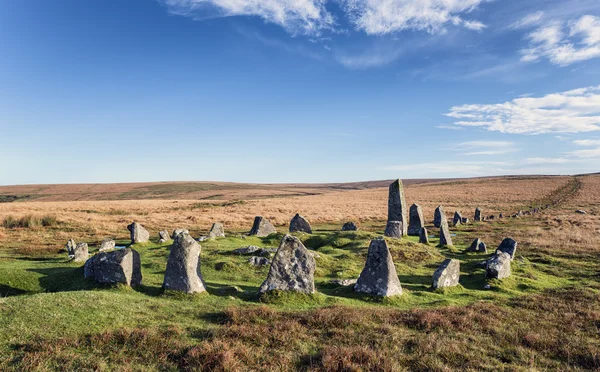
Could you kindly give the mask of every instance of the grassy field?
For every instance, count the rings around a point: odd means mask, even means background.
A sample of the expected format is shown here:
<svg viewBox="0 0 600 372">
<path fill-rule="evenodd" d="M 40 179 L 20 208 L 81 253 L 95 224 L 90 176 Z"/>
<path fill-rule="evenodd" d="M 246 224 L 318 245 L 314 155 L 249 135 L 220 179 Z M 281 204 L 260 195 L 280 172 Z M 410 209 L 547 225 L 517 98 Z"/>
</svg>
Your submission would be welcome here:
<svg viewBox="0 0 600 372">
<path fill-rule="evenodd" d="M 316 195 L 255 198 L 253 189 L 233 200 L 70 201 L 60 202 L 20 201 L 0 204 L 0 213 L 12 223 L 0 228 L 0 368 L 4 370 L 181 370 L 326 370 L 349 371 L 372 370 L 529 370 L 560 369 L 587 370 L 600 368 L 600 176 L 573 177 L 531 177 L 450 181 L 407 185 L 407 201 L 422 204 L 429 228 L 435 206 L 444 204 L 448 218 L 457 209 L 469 216 L 477 205 L 483 207 L 485 215 L 502 213 L 506 215 L 538 205 L 555 204 L 550 210 L 516 219 L 504 219 L 453 228 L 455 247 L 437 247 L 437 230 L 429 245 L 418 244 L 416 237 L 388 241 L 404 291 L 402 297 L 381 299 L 355 294 L 351 288 L 332 284 L 329 280 L 357 278 L 364 264 L 369 241 L 383 232 L 387 201 L 387 188 L 327 189 Z M 277 247 L 291 216 L 299 211 L 313 221 L 314 235 L 297 234 L 307 247 L 318 254 L 316 276 L 317 293 L 311 296 L 277 293 L 260 299 L 256 293 L 269 268 L 248 265 L 248 257 L 232 254 L 234 249 L 250 245 Z M 125 225 L 134 219 L 149 227 L 154 243 L 135 246 L 142 258 L 143 285 L 137 288 L 99 286 L 83 277 L 83 265 L 70 263 L 61 248 L 70 236 L 94 245 L 109 235 L 127 243 Z M 169 246 L 156 244 L 158 229 L 184 226 L 196 236 L 204 233 L 212 221 L 226 222 L 228 237 L 202 243 L 202 271 L 209 293 L 193 296 L 161 293 L 161 287 Z M 483 238 L 491 252 L 507 235 L 520 242 L 511 279 L 486 281 L 480 263 L 490 255 L 463 252 L 475 237 Z M 432 272 L 447 257 L 461 260 L 461 287 L 443 291 L 430 290 Z M 245 237 L 254 216 L 260 214 L 274 220 L 280 233 L 265 238 Z M 360 232 L 338 231 L 345 220 L 360 222 Z M 587 215 L 576 214 L 575 209 L 586 209 Z"/>
</svg>

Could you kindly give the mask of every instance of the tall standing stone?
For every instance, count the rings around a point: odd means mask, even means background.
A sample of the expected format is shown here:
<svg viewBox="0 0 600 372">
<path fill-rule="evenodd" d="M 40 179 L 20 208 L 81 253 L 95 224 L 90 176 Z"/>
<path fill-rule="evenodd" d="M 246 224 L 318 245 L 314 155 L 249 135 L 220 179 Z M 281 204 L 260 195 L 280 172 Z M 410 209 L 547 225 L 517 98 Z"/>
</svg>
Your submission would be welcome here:
<svg viewBox="0 0 600 372">
<path fill-rule="evenodd" d="M 463 218 L 460 212 L 459 211 L 455 211 L 453 218 L 453 226 L 461 225 Z"/>
<path fill-rule="evenodd" d="M 402 238 L 403 226 L 403 225 L 402 221 L 388 221 L 386 225 L 386 230 L 385 228 L 384 234 L 386 237 L 397 238 Z"/>
<path fill-rule="evenodd" d="M 424 244 L 429 244 L 429 240 L 427 228 L 423 227 L 420 229 L 419 236 L 419 243 Z"/>
<path fill-rule="evenodd" d="M 150 235 L 149 233 L 143 226 L 136 222 L 133 222 L 133 223 L 127 226 L 127 228 L 130 232 L 131 243 L 133 244 L 140 243 L 144 243 L 149 241 Z"/>
<path fill-rule="evenodd" d="M 460 270 L 460 261 L 453 259 L 446 259 L 438 268 L 434 273 L 433 278 L 433 282 L 432 286 L 434 289 L 455 286 L 459 284 Z"/>
<path fill-rule="evenodd" d="M 273 260 L 267 278 L 262 284 L 259 289 L 259 293 L 263 293 L 274 290 L 287 291 L 294 291 L 307 294 L 315 292 L 314 279 L 314 274 L 316 267 L 315 258 L 299 239 L 290 235 L 285 235 L 282 240 Z"/>
<path fill-rule="evenodd" d="M 260 237 L 264 237 L 277 232 L 274 226 L 266 219 L 261 216 L 256 216 L 254 220 L 253 226 L 248 235 L 254 235 Z"/>
<path fill-rule="evenodd" d="M 364 293 L 379 296 L 393 296 L 402 294 L 402 288 L 388 246 L 383 238 L 379 238 L 371 241 L 368 251 L 367 261 L 354 287 L 355 292 Z"/>
<path fill-rule="evenodd" d="M 77 244 L 76 243 L 73 239 L 69 239 L 66 244 L 66 249 L 69 256 L 73 256 Z"/>
<path fill-rule="evenodd" d="M 213 224 L 209 232 L 209 238 L 225 237 L 224 228 L 222 223 L 217 222 Z"/>
<path fill-rule="evenodd" d="M 102 252 L 95 255 L 86 261 L 84 269 L 84 277 L 93 279 L 99 283 L 110 284 L 123 283 L 130 286 L 136 286 L 141 284 L 142 278 L 140 257 L 138 252 L 130 248 L 108 252 Z"/>
<path fill-rule="evenodd" d="M 447 220 L 444 217 L 441 222 L 440 231 L 440 245 L 443 245 L 452 246 L 453 244 L 450 233 Z"/>
<path fill-rule="evenodd" d="M 478 206 L 475 211 L 474 217 L 474 221 L 481 222 L 482 220 L 482 211 Z"/>
<path fill-rule="evenodd" d="M 403 225 L 402 235 L 408 235 L 408 230 L 407 205 L 405 200 L 402 181 L 398 179 L 389 185 L 388 210 L 388 221 L 401 221 Z"/>
<path fill-rule="evenodd" d="M 414 236 L 418 236 L 422 227 L 424 226 L 424 220 L 422 211 L 420 206 L 416 204 L 412 204 L 409 210 L 409 218 L 408 235 Z"/>
<path fill-rule="evenodd" d="M 509 255 L 512 261 L 513 260 L 516 253 L 517 246 L 517 242 L 511 238 L 505 238 L 501 243 L 496 250 L 496 253 L 500 252 L 504 252 L 508 254 L 510 254 Z"/>
<path fill-rule="evenodd" d="M 297 213 L 293 218 L 290 223 L 289 230 L 290 233 L 297 232 L 304 232 L 310 234 L 312 234 L 312 229 L 308 220 L 299 214 Z"/>
<path fill-rule="evenodd" d="M 78 243 L 75 248 L 73 254 L 72 262 L 83 262 L 87 261 L 89 257 L 89 253 L 88 244 L 86 243 Z"/>
<path fill-rule="evenodd" d="M 201 248 L 199 244 L 187 233 L 180 233 L 174 240 L 168 259 L 163 284 L 163 288 L 167 290 L 181 291 L 187 293 L 199 293 L 206 291 L 200 270 L 200 261 L 199 256 Z"/>
<path fill-rule="evenodd" d="M 511 258 L 509 254 L 504 252 L 497 252 L 487 263 L 486 273 L 486 277 L 492 279 L 502 279 L 511 276 Z"/>
<path fill-rule="evenodd" d="M 442 218 L 444 220 L 446 220 L 446 218 L 443 206 L 440 205 L 435 209 L 434 214 L 434 226 L 439 228 L 441 225 Z"/>
</svg>

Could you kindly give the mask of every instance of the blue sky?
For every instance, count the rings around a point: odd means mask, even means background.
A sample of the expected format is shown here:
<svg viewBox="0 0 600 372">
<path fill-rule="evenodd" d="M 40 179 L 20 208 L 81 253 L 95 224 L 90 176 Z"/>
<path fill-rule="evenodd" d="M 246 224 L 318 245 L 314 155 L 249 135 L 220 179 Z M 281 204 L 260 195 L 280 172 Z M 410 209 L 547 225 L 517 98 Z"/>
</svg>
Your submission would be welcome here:
<svg viewBox="0 0 600 372">
<path fill-rule="evenodd" d="M 0 184 L 210 180 L 252 182 L 336 182 L 396 178 L 463 177 L 508 174 L 569 174 L 600 171 L 600 2 L 596 0 L 494 0 L 54 0 L 7 0 L 0 3 Z"/>
</svg>

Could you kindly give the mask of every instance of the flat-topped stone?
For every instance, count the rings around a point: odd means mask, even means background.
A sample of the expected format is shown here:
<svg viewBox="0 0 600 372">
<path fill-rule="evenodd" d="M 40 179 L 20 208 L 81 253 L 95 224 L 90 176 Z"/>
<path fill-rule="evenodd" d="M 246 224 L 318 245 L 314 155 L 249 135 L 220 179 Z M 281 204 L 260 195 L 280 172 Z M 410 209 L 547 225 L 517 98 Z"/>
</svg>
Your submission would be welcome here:
<svg viewBox="0 0 600 372">
<path fill-rule="evenodd" d="M 111 284 L 122 283 L 131 286 L 135 286 L 140 285 L 142 281 L 141 264 L 139 253 L 131 248 L 118 250 L 109 252 L 102 252 L 95 255 L 86 261 L 84 269 L 84 277 L 91 278 L 98 283 Z"/>
<path fill-rule="evenodd" d="M 131 244 L 144 243 L 149 241 L 150 235 L 148 231 L 140 224 L 136 222 L 134 222 L 127 226 L 127 228 L 130 232 L 130 234 Z"/>
<path fill-rule="evenodd" d="M 198 293 L 206 291 L 200 269 L 200 256 L 201 246 L 187 233 L 182 233 L 177 235 L 171 247 L 164 278 L 163 285 L 163 289 L 190 293 Z"/>
<path fill-rule="evenodd" d="M 456 286 L 459 284 L 460 270 L 460 261 L 453 259 L 447 259 L 435 270 L 433 277 L 433 283 L 432 285 L 433 289 Z"/>
<path fill-rule="evenodd" d="M 492 279 L 502 279 L 511 276 L 511 258 L 509 254 L 504 252 L 498 252 L 487 261 L 486 277 Z"/>
<path fill-rule="evenodd" d="M 383 238 L 379 238 L 371 241 L 368 251 L 367 260 L 365 265 L 354 287 L 355 292 L 363 293 L 382 297 L 402 295 L 402 288 L 389 250 L 387 244 Z"/>
<path fill-rule="evenodd" d="M 115 248 L 116 244 L 114 240 L 109 238 L 105 238 L 101 243 L 99 249 L 100 252 L 105 252 L 103 251 L 111 250 Z"/>
<path fill-rule="evenodd" d="M 78 243 L 75 248 L 73 252 L 73 255 L 72 262 L 85 262 L 87 261 L 89 257 L 89 253 L 88 244 L 86 243 Z"/>
</svg>

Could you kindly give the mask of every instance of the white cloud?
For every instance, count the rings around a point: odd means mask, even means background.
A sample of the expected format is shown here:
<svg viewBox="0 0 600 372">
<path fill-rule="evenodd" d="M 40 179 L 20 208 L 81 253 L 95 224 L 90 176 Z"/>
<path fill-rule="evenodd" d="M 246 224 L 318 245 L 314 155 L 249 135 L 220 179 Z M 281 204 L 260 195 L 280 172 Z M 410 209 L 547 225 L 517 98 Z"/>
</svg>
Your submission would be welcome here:
<svg viewBox="0 0 600 372">
<path fill-rule="evenodd" d="M 191 17 L 195 19 L 202 19 L 218 17 L 239 16 L 258 16 L 270 23 L 280 25 L 293 34 L 319 34 L 320 30 L 332 28 L 334 21 L 333 16 L 325 8 L 325 0 L 158 0 L 166 5 L 171 13 Z"/>
<path fill-rule="evenodd" d="M 573 143 L 580 146 L 599 146 L 600 148 L 600 140 L 574 140 Z"/>
<path fill-rule="evenodd" d="M 506 133 L 521 134 L 560 133 L 570 133 L 587 132 L 600 130 L 600 86 L 577 89 L 565 92 L 551 94 L 541 97 L 532 97 L 518 98 L 507 102 L 496 104 L 469 104 L 452 107 L 446 115 L 459 120 L 453 124 L 468 127 L 480 127 L 484 129 Z"/>
<path fill-rule="evenodd" d="M 527 164 L 563 164 L 572 162 L 572 160 L 564 158 L 549 158 L 539 157 L 536 157 L 532 158 L 527 158 L 526 161 Z"/>
<path fill-rule="evenodd" d="M 588 139 L 584 140 L 576 140 L 572 143 L 579 146 L 588 147 L 595 147 L 591 149 L 577 150 L 568 153 L 568 155 L 573 157 L 580 158 L 600 158 L 600 140 L 595 140 Z"/>
<path fill-rule="evenodd" d="M 335 59 L 347 68 L 356 69 L 361 69 L 386 65 L 391 63 L 400 57 L 403 52 L 401 48 L 387 46 L 383 47 L 377 46 L 368 49 L 359 54 L 351 55 L 353 54 L 336 54 Z"/>
<path fill-rule="evenodd" d="M 407 29 L 424 30 L 432 33 L 443 31 L 443 27 L 450 24 L 476 30 L 482 29 L 486 26 L 477 21 L 462 19 L 458 14 L 470 12 L 481 4 L 484 0 L 353 0 L 340 0 L 345 11 L 357 30 L 361 30 L 368 34 L 376 35 L 389 34 Z"/>
<path fill-rule="evenodd" d="M 509 26 L 509 28 L 516 29 L 520 29 L 530 27 L 536 25 L 540 23 L 544 17 L 544 12 L 542 11 L 537 11 L 526 16 Z"/>
<path fill-rule="evenodd" d="M 546 58 L 555 64 L 562 66 L 566 66 L 573 63 L 600 57 L 600 18 L 592 15 L 585 15 L 576 20 L 566 21 L 561 21 L 553 20 L 541 25 L 528 35 L 530 42 L 530 47 L 520 51 L 522 61 L 529 62 L 536 61 L 542 58 Z"/>
<path fill-rule="evenodd" d="M 510 153 L 517 152 L 518 150 L 513 142 L 505 141 L 499 141 L 480 140 L 476 141 L 472 141 L 460 143 L 450 149 L 457 151 L 461 151 L 465 155 L 469 156 L 476 155 L 498 155 Z"/>
</svg>

